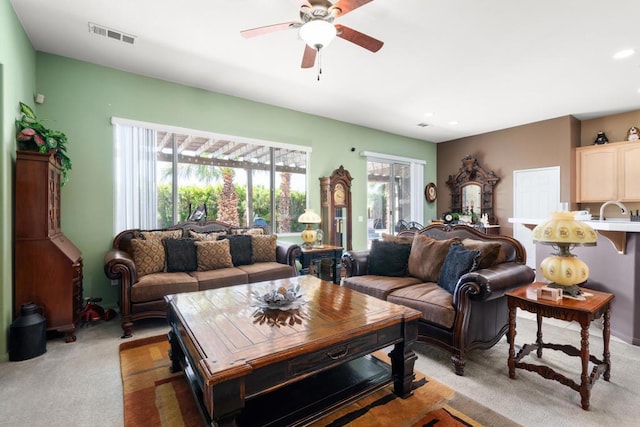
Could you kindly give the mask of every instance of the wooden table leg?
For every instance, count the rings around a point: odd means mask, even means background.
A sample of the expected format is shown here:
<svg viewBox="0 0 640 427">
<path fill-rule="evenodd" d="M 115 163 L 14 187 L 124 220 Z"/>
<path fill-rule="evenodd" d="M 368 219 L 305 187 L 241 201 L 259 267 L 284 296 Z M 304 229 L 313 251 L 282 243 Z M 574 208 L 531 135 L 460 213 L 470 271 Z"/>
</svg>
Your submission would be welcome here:
<svg viewBox="0 0 640 427">
<path fill-rule="evenodd" d="M 536 313 L 537 317 L 537 337 L 536 339 L 537 349 L 536 353 L 538 358 L 542 357 L 543 344 L 542 325 L 542 316 L 540 313 Z"/>
<path fill-rule="evenodd" d="M 414 367 L 415 361 L 417 357 L 413 350 L 413 345 L 417 338 L 417 321 L 404 322 L 404 339 L 395 345 L 393 350 L 389 354 L 392 366 L 392 373 L 394 384 L 394 393 L 401 398 L 407 398 L 413 394 L 411 386 L 415 378 Z"/>
<path fill-rule="evenodd" d="M 590 379 L 588 373 L 588 366 L 590 353 L 589 352 L 589 327 L 590 321 L 586 320 L 581 322 L 581 350 L 580 354 L 582 363 L 581 381 L 580 386 L 581 403 L 584 410 L 589 410 L 590 390 Z"/>
<path fill-rule="evenodd" d="M 603 342 L 604 346 L 603 355 L 603 360 L 606 365 L 606 369 L 604 373 L 603 377 L 605 381 L 610 381 L 610 376 L 611 364 L 609 347 L 610 337 L 610 306 L 607 307 L 604 313 L 603 330 Z"/>
<path fill-rule="evenodd" d="M 508 362 L 509 376 L 511 379 L 515 379 L 515 347 L 516 325 L 516 307 L 509 307 L 509 331 L 508 329 L 509 343 L 510 347 L 509 348 Z"/>
</svg>

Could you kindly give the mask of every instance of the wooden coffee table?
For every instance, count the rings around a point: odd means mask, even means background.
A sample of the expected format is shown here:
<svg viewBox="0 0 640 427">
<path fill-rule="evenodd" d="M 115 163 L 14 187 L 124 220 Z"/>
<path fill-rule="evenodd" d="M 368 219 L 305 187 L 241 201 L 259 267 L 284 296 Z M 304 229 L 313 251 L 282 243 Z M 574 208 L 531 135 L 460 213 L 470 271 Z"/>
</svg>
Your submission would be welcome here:
<svg viewBox="0 0 640 427">
<path fill-rule="evenodd" d="M 311 422 L 392 382 L 395 394 L 404 398 L 410 396 L 415 356 L 412 346 L 417 337 L 417 322 L 421 315 L 419 311 L 386 302 L 308 275 L 294 278 L 168 296 L 172 370 L 184 370 L 205 420 L 213 426 L 258 425 L 296 425 Z M 261 294 L 280 286 L 289 287 L 299 283 L 308 302 L 299 309 L 286 312 L 276 310 L 258 311 L 252 305 L 252 291 L 256 290 Z M 390 353 L 391 367 L 370 354 L 391 345 L 395 346 Z"/>
</svg>

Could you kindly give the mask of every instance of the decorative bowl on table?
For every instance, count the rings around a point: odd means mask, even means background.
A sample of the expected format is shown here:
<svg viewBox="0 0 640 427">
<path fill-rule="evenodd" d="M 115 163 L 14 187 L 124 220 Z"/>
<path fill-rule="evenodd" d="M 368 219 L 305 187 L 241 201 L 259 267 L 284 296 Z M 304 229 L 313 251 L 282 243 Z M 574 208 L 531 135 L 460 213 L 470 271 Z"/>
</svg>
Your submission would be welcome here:
<svg viewBox="0 0 640 427">
<path fill-rule="evenodd" d="M 273 289 L 261 295 L 256 291 L 253 292 L 255 301 L 252 306 L 265 309 L 275 309 L 284 311 L 288 310 L 297 309 L 307 302 L 303 299 L 303 295 L 300 291 L 300 286 L 297 285 L 293 287 L 286 288 L 282 286 L 277 289 Z"/>
</svg>

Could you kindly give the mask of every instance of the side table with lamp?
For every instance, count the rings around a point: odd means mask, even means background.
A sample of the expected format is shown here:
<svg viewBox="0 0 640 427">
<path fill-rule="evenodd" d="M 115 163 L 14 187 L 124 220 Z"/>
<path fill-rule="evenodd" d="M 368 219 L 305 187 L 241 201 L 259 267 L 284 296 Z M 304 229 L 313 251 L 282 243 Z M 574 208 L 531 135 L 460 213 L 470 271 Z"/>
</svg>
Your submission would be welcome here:
<svg viewBox="0 0 640 427">
<path fill-rule="evenodd" d="M 301 265 L 300 275 L 315 273 L 318 277 L 322 276 L 322 261 L 325 260 L 331 263 L 330 268 L 331 280 L 336 284 L 340 282 L 339 265 L 343 251 L 343 247 L 328 245 L 324 245 L 322 239 L 323 233 L 321 229 L 315 230 L 312 225 L 321 223 L 321 217 L 315 213 L 312 209 L 305 209 L 305 212 L 298 217 L 298 222 L 302 224 L 306 224 L 306 228 L 302 232 L 301 236 L 304 243 L 301 247 L 300 261 Z"/>
<path fill-rule="evenodd" d="M 506 293 L 509 313 L 509 329 L 508 334 L 510 346 L 508 359 L 509 377 L 515 380 L 515 369 L 519 368 L 537 373 L 545 378 L 554 380 L 579 392 L 581 396 L 581 407 L 588 411 L 591 389 L 594 383 L 602 374 L 605 381 L 609 381 L 611 366 L 609 347 L 611 302 L 615 296 L 609 293 L 595 291 L 577 286 L 586 283 L 589 273 L 588 266 L 571 254 L 570 249 L 576 245 L 592 246 L 596 244 L 598 234 L 588 225 L 574 219 L 574 214 L 570 212 L 555 212 L 549 221 L 540 224 L 533 229 L 532 236 L 535 243 L 557 246 L 558 252 L 544 259 L 540 267 L 542 274 L 550 283 L 537 282 Z M 543 348 L 561 351 L 570 356 L 580 356 L 582 368 L 579 384 L 548 366 L 522 362 L 522 359 L 535 349 L 538 358 L 542 357 Z M 581 327 L 581 348 L 577 350 L 574 346 L 548 343 L 543 342 L 542 327 L 542 317 L 554 318 L 566 321 L 577 321 Z M 535 344 L 525 344 L 516 355 L 515 348 L 516 324 L 516 308 L 537 314 L 537 338 Z M 589 353 L 589 327 L 592 321 L 603 317 L 603 356 L 602 360 Z M 589 375 L 589 362 L 595 364 Z"/>
</svg>

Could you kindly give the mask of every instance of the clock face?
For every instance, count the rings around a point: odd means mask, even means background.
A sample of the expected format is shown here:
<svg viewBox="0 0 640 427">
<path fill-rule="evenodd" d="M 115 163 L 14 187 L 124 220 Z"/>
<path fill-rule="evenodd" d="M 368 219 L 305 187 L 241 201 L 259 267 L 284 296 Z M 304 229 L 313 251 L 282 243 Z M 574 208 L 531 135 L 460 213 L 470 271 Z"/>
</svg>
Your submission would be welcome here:
<svg viewBox="0 0 640 427">
<path fill-rule="evenodd" d="M 342 205 L 345 204 L 345 200 L 346 196 L 345 190 L 342 184 L 338 183 L 335 187 L 334 190 L 334 204 L 338 205 Z"/>
<path fill-rule="evenodd" d="M 452 222 L 453 220 L 453 215 L 450 213 L 445 213 L 443 216 L 443 218 L 444 222 L 448 224 Z"/>
<path fill-rule="evenodd" d="M 436 187 L 434 183 L 429 183 L 425 188 L 425 199 L 429 202 L 433 202 L 436 200 L 437 196 L 437 191 Z"/>
</svg>

